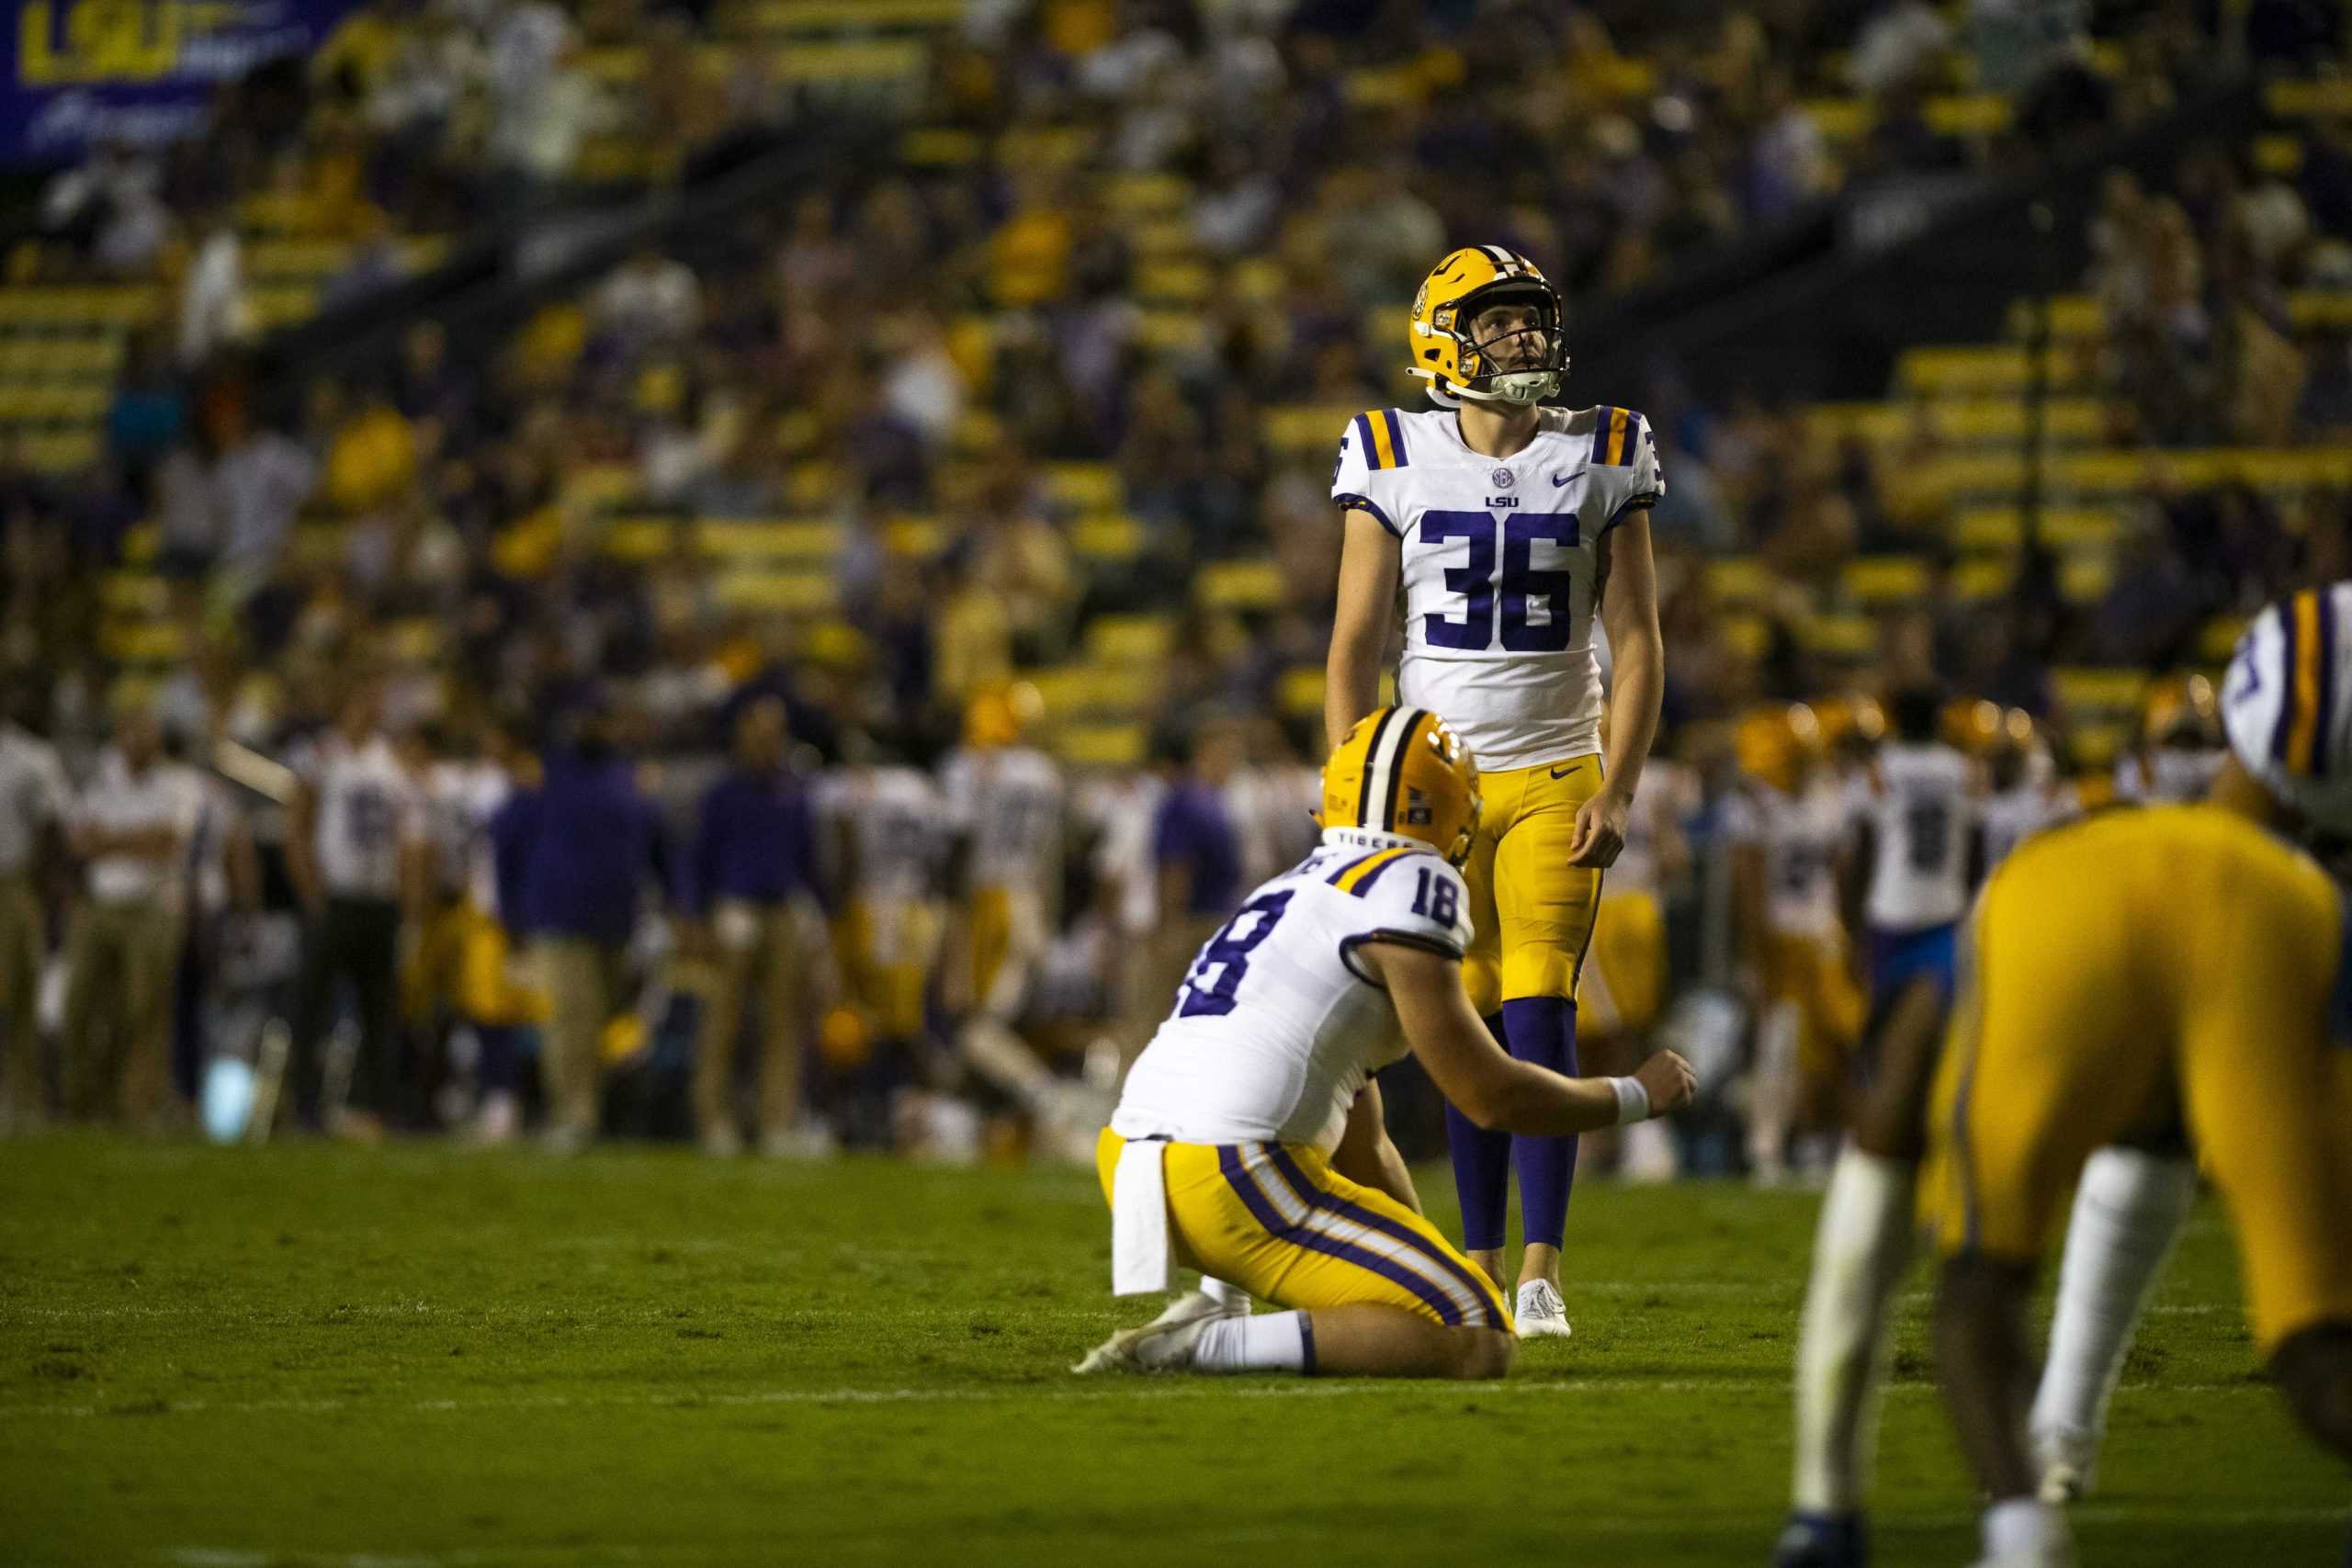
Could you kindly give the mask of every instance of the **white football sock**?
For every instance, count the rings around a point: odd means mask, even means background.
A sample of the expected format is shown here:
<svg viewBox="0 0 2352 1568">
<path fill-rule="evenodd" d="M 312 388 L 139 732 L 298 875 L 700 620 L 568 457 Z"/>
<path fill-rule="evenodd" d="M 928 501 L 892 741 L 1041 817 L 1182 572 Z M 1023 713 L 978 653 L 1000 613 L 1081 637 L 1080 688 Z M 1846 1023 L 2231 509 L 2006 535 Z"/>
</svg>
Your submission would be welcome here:
<svg viewBox="0 0 2352 1568">
<path fill-rule="evenodd" d="M 2072 1212 L 2045 1367 L 2030 1419 L 2032 1432 L 2093 1440 L 2104 1429 L 2106 1416 L 2137 1320 L 2195 1199 L 2196 1175 L 2192 1163 L 2117 1146 L 2097 1150 L 2086 1163 Z"/>
<path fill-rule="evenodd" d="M 1248 1314 L 1251 1309 L 1250 1294 L 1235 1284 L 1204 1274 L 1201 1282 L 1202 1292 L 1210 1298 L 1220 1313 L 1240 1315 Z"/>
<path fill-rule="evenodd" d="M 2030 1498 L 2013 1498 L 1991 1505 L 1982 1517 L 1982 1539 L 1987 1560 L 1998 1563 L 2041 1563 L 2071 1560 L 2071 1534 L 2064 1515 L 2056 1508 Z"/>
<path fill-rule="evenodd" d="M 1768 1003 L 1757 1026 L 1750 1092 L 1748 1146 L 1751 1164 L 1758 1172 L 1776 1175 L 1786 1168 L 1788 1131 L 1794 1113 L 1797 1093 L 1797 1045 L 1802 1019 L 1796 1003 L 1785 1000 Z"/>
<path fill-rule="evenodd" d="M 1797 1358 L 1795 1457 L 1792 1503 L 1799 1512 L 1837 1515 L 1858 1511 L 1866 1494 L 1887 1345 L 1886 1307 L 1908 1264 L 1913 1244 L 1913 1197 L 1917 1168 L 1912 1162 L 1888 1159 L 1849 1146 L 1838 1158 L 1820 1212 Z"/>
<path fill-rule="evenodd" d="M 1306 1371 L 1310 1335 L 1306 1311 L 1292 1311 L 1279 1314 L 1216 1318 L 1205 1322 L 1194 1345 L 1192 1364 L 1195 1371 L 1216 1372 L 1271 1371 Z"/>
</svg>

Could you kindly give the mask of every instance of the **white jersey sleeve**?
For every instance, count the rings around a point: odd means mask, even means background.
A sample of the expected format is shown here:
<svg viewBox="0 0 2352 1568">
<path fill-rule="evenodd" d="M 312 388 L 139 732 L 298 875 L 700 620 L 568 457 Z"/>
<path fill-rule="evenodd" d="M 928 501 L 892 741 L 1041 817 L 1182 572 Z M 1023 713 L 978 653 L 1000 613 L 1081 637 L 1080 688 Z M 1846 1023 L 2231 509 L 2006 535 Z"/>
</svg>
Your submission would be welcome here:
<svg viewBox="0 0 2352 1568">
<path fill-rule="evenodd" d="M 2319 828 L 2337 833 L 2352 831 L 2352 581 L 2341 581 L 2322 589 L 2307 591 L 2264 610 L 2241 637 L 2225 679 L 2222 704 L 2230 746 L 2241 765 L 2279 800 Z"/>
<path fill-rule="evenodd" d="M 1405 509 L 1398 497 L 1405 469 L 1405 455 L 1408 452 L 1406 420 L 1395 410 L 1375 410 L 1355 416 L 1341 433 L 1331 490 L 1332 499 L 1343 508 L 1367 511 L 1395 536 L 1403 536 Z"/>
<path fill-rule="evenodd" d="M 1160 1136 L 1195 1144 L 1268 1140 L 1333 1148 L 1368 1075 L 1403 1056 L 1406 1048 L 1386 994 L 1358 964 L 1358 951 L 1370 942 L 1407 943 L 1457 956 L 1471 936 L 1461 874 L 1426 850 L 1324 848 L 1257 890 L 1198 953 L 1158 1032 L 1129 1074 L 1112 1126 L 1125 1138 Z"/>
</svg>

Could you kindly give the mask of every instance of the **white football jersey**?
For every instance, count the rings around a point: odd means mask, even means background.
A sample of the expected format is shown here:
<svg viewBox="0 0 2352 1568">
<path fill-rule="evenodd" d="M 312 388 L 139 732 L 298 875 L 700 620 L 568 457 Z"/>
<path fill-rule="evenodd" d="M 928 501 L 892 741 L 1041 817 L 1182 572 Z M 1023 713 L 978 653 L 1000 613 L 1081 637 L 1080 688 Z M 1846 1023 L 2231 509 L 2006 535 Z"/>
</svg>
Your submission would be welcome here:
<svg viewBox="0 0 2352 1568">
<path fill-rule="evenodd" d="M 871 905 L 896 906 L 918 902 L 930 896 L 940 846 L 941 803 L 932 781 L 922 772 L 905 766 L 839 769 L 823 776 L 813 797 L 816 811 L 830 826 L 846 830 L 855 861 L 856 883 L 844 890 L 849 898 Z"/>
<path fill-rule="evenodd" d="M 424 792 L 386 738 L 378 733 L 355 745 L 338 732 L 323 734 L 296 769 L 316 791 L 315 849 L 321 876 L 329 896 L 376 900 L 398 897 L 402 848 L 425 839 L 427 829 Z"/>
<path fill-rule="evenodd" d="M 2225 678 L 2222 705 L 2230 744 L 2242 766 L 2279 799 L 2321 829 L 2341 834 L 2352 831 L 2352 581 L 2340 581 L 2322 589 L 2304 592 L 2264 610 L 2242 636 Z"/>
<path fill-rule="evenodd" d="M 2128 751 L 2117 761 L 2114 773 L 2114 793 L 2117 800 L 2145 805 L 2194 803 L 2204 799 L 2226 756 L 2224 750 L 2196 747 L 2155 747 L 2144 754 Z"/>
<path fill-rule="evenodd" d="M 1892 742 L 1883 748 L 1862 784 L 1858 814 L 1872 828 L 1874 852 L 1864 917 L 1872 929 L 1894 931 L 1917 931 L 1957 921 L 1965 910 L 1969 897 L 1968 846 L 1977 822 L 1977 793 L 1972 763 L 1958 749 L 1937 742 L 1920 744 Z"/>
<path fill-rule="evenodd" d="M 1845 822 L 1845 808 L 1836 786 L 1820 779 L 1795 795 L 1747 782 L 1727 795 L 1723 804 L 1724 835 L 1733 845 L 1758 845 L 1764 851 L 1767 923 L 1774 933 L 1820 938 L 1834 936 L 1839 928 L 1835 870 Z"/>
<path fill-rule="evenodd" d="M 1459 956 L 1472 942 L 1467 897 L 1461 874 L 1432 851 L 1325 844 L 1300 864 L 1258 887 L 1235 916 L 1201 949 L 1169 1014 L 1130 1072 L 1111 1125 L 1123 1138 L 1164 1137 L 1185 1143 L 1279 1142 L 1335 1148 L 1355 1097 L 1372 1073 L 1403 1056 L 1407 1048 L 1387 995 L 1355 966 L 1354 949 L 1372 941 L 1408 942 Z"/>
<path fill-rule="evenodd" d="M 2004 791 L 1992 792 L 1979 807 L 1984 843 L 1984 868 L 1987 874 L 2029 837 L 2045 828 L 2077 814 L 2070 798 L 2046 784 L 2030 779 Z"/>
<path fill-rule="evenodd" d="M 1537 434 L 1525 449 L 1505 460 L 1481 456 L 1463 443 L 1453 411 L 1374 410 L 1355 418 L 1342 435 L 1331 494 L 1344 507 L 1365 509 L 1401 540 L 1401 589 L 1406 624 L 1397 701 L 1438 712 L 1458 732 L 1482 769 L 1498 772 L 1550 763 L 1598 751 L 1602 694 L 1590 631 L 1599 598 L 1597 542 L 1632 511 L 1654 504 L 1666 491 L 1652 434 L 1640 413 L 1604 406 L 1577 411 L 1544 408 Z"/>
<path fill-rule="evenodd" d="M 1042 892 L 1057 886 L 1061 863 L 1063 784 L 1058 766 L 1044 753 L 1026 748 L 956 750 L 943 765 L 941 782 L 950 828 L 970 836 L 969 886 Z"/>
</svg>

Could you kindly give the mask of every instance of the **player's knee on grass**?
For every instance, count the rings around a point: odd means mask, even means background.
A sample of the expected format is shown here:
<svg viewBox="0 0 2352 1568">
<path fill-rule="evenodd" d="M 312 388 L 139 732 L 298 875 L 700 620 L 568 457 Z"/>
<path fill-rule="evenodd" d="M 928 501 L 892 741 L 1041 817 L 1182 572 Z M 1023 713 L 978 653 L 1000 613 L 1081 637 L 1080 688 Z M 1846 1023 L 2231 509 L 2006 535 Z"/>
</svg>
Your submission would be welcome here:
<svg viewBox="0 0 2352 1568">
<path fill-rule="evenodd" d="M 1500 1329 L 1462 1328 L 1451 1331 L 1450 1339 L 1454 1360 L 1447 1375 L 1460 1380 L 1487 1380 L 1503 1377 L 1509 1371 L 1514 1357 L 1517 1343 L 1513 1336 Z"/>
<path fill-rule="evenodd" d="M 2272 1359 L 2272 1371 L 2301 1424 L 2316 1438 L 2346 1459 L 2352 1459 L 2352 1321 L 2333 1321 L 2297 1331 L 2282 1342 Z"/>
</svg>

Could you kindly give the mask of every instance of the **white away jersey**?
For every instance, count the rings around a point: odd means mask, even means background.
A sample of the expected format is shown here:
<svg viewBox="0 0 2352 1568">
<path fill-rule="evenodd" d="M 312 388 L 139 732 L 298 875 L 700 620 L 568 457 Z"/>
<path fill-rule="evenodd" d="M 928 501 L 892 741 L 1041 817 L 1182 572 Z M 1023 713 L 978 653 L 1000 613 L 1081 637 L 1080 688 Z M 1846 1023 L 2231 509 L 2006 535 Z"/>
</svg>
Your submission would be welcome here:
<svg viewBox="0 0 2352 1568">
<path fill-rule="evenodd" d="M 318 794 L 315 847 L 321 877 L 330 897 L 389 900 L 399 896 L 401 849 L 424 838 L 427 830 L 424 793 L 384 736 L 375 734 L 356 746 L 339 733 L 328 732 L 295 768 Z"/>
<path fill-rule="evenodd" d="M 1843 828 L 1843 808 L 1836 787 L 1823 780 L 1795 796 L 1761 784 L 1745 784 L 1726 795 L 1723 805 L 1724 835 L 1734 845 L 1757 845 L 1764 851 L 1767 922 L 1775 934 L 1832 937 L 1839 927 L 1834 871 Z"/>
<path fill-rule="evenodd" d="M 1063 784 L 1057 765 L 1042 752 L 1026 748 L 956 750 L 943 765 L 941 784 L 951 828 L 970 837 L 969 886 L 1043 891 L 1057 885 L 1060 874 Z"/>
<path fill-rule="evenodd" d="M 2352 581 L 2317 590 L 2306 591 L 2263 611 L 2241 637 L 2224 681 L 2222 709 L 2230 744 L 2241 764 L 2277 797 L 2324 830 L 2352 833 Z"/>
<path fill-rule="evenodd" d="M 939 847 L 940 800 L 931 780 L 920 771 L 905 766 L 841 769 L 823 776 L 813 800 L 820 818 L 845 832 L 854 862 L 854 884 L 844 890 L 850 898 L 866 905 L 897 906 L 919 902 L 930 897 Z"/>
<path fill-rule="evenodd" d="M 1474 452 L 1461 439 L 1454 412 L 1377 410 L 1355 417 L 1342 435 L 1331 494 L 1342 506 L 1365 509 L 1399 538 L 1406 634 L 1397 700 L 1438 712 L 1461 735 L 1483 770 L 1537 766 L 1598 751 L 1602 695 L 1590 633 L 1598 598 L 1598 540 L 1632 511 L 1656 503 L 1666 491 L 1653 436 L 1640 413 L 1604 406 L 1577 411 L 1542 409 L 1538 434 L 1522 452 L 1500 461 Z"/>
<path fill-rule="evenodd" d="M 2028 837 L 2075 814 L 2068 799 L 2045 784 L 2029 779 L 2007 790 L 1992 793 L 1982 802 L 1981 812 L 1984 843 L 1984 868 L 1987 875 Z"/>
<path fill-rule="evenodd" d="M 1325 845 L 1295 868 L 1261 886 L 1199 953 L 1168 1016 L 1129 1074 L 1111 1127 L 1124 1138 L 1163 1137 L 1188 1143 L 1280 1142 L 1335 1148 L 1352 1102 L 1370 1074 L 1403 1056 L 1406 1047 L 1387 996 L 1354 966 L 1353 950 L 1374 939 L 1418 944 L 1457 956 L 1468 949 L 1472 934 L 1462 875 L 1432 851 Z"/>
<path fill-rule="evenodd" d="M 1973 764 L 1958 749 L 1939 743 L 1895 743 L 1885 745 L 1864 781 L 1857 812 L 1873 829 L 1874 855 L 1864 916 L 1873 930 L 1908 931 L 1948 924 L 1960 919 L 1968 903 L 1968 846 L 1978 818 Z"/>
</svg>

